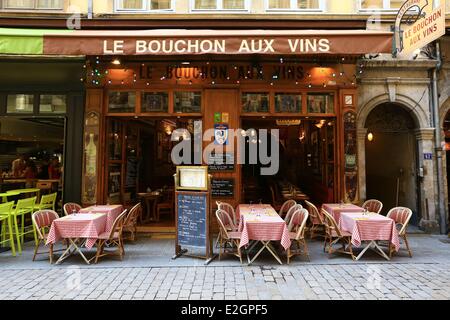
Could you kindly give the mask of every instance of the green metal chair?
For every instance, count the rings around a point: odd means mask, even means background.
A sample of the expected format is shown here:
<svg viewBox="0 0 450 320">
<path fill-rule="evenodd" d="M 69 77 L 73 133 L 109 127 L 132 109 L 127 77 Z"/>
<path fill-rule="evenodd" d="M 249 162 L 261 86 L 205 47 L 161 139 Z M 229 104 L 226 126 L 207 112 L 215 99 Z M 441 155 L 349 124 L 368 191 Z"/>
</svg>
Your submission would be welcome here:
<svg viewBox="0 0 450 320">
<path fill-rule="evenodd" d="M 55 211 L 55 206 L 57 197 L 57 193 L 51 193 L 53 194 L 46 195 L 42 195 L 41 199 L 39 204 L 35 206 L 35 211 L 43 210 L 48 209 Z"/>
<path fill-rule="evenodd" d="M 25 218 L 29 213 L 30 219 L 35 207 L 37 197 L 30 198 L 18 200 L 15 208 L 12 213 L 12 215 L 15 231 L 18 251 L 20 255 L 22 252 L 22 246 L 24 242 L 25 235 L 32 233 L 34 234 L 35 243 L 38 243 L 37 235 L 34 224 L 31 225 L 32 230 L 25 230 Z M 19 218 L 20 220 L 20 228 L 19 225 Z"/>
<path fill-rule="evenodd" d="M 16 252 L 14 240 L 13 225 L 12 220 L 12 216 L 14 201 L 0 204 L 0 222 L 2 226 L 1 231 L 1 237 L 0 244 L 4 244 L 9 242 L 13 256 L 16 256 Z M 8 232 L 8 237 L 6 236 Z"/>
</svg>

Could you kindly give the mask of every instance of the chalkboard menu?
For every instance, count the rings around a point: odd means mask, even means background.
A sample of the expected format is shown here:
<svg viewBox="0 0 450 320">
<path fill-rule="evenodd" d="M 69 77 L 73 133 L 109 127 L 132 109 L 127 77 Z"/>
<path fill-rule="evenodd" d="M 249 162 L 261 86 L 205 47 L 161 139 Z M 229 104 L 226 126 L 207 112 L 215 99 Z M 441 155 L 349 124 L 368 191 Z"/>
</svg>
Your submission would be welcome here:
<svg viewBox="0 0 450 320">
<path fill-rule="evenodd" d="M 212 153 L 209 155 L 208 162 L 208 169 L 210 172 L 223 171 L 233 171 L 235 167 L 234 164 L 234 154 L 232 153 Z"/>
<path fill-rule="evenodd" d="M 207 244 L 207 230 L 206 215 L 208 211 L 207 208 L 207 194 L 195 194 L 177 193 L 177 200 L 178 219 L 177 223 L 178 245 L 182 246 L 206 248 Z"/>
<path fill-rule="evenodd" d="M 212 179 L 211 183 L 211 187 L 212 191 L 211 192 L 213 197 L 219 198 L 226 197 L 234 197 L 234 186 L 235 182 L 234 179 Z"/>
</svg>

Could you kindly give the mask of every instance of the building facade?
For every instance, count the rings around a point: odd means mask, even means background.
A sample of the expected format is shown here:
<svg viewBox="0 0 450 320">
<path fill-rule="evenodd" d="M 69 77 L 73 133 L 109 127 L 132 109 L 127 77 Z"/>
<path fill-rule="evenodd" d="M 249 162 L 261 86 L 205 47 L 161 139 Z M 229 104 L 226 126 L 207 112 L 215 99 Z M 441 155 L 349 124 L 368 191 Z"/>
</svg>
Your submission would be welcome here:
<svg viewBox="0 0 450 320">
<path fill-rule="evenodd" d="M 436 132 L 445 143 L 448 113 L 448 46 L 446 37 L 440 38 L 438 53 L 433 44 L 407 59 L 394 59 L 386 43 L 397 12 L 404 1 L 382 0 L 297 0 L 135 0 L 77 1 L 2 0 L 0 4 L 0 35 L 15 45 L 0 45 L 0 58 L 5 64 L 20 63 L 25 80 L 28 67 L 44 61 L 50 65 L 61 63 L 76 65 L 78 69 L 69 71 L 79 81 L 77 95 L 84 95 L 84 104 L 76 105 L 83 118 L 83 130 L 65 138 L 65 145 L 79 151 L 78 161 L 65 170 L 83 178 L 71 178 L 72 188 L 79 189 L 66 199 L 86 203 L 114 202 L 131 203 L 156 180 L 162 185 L 172 184 L 173 168 L 167 158 L 173 144 L 165 133 L 180 127 L 190 131 L 200 120 L 203 129 L 212 128 L 217 124 L 226 124 L 229 129 L 282 129 L 284 156 L 281 160 L 282 178 L 288 177 L 317 203 L 345 201 L 359 203 L 372 197 L 383 201 L 385 212 L 395 206 L 408 206 L 414 211 L 413 224 L 431 232 L 443 232 L 448 219 L 447 158 L 437 145 Z M 232 190 L 227 194 L 217 194 L 216 200 L 226 199 L 235 204 L 245 201 L 256 201 L 274 191 L 259 185 L 274 183 L 268 179 L 261 181 L 254 173 L 254 166 L 237 166 L 212 172 L 220 187 Z M 240 46 L 233 52 L 221 49 L 220 34 L 228 44 L 237 39 L 257 39 L 245 53 Z M 19 82 L 16 87 L 2 87 L 5 116 L 23 116 L 14 112 L 7 115 L 8 95 L 29 93 Z M 433 71 L 436 67 L 438 77 L 439 124 L 433 122 Z M 271 47 L 273 42 L 287 40 L 294 53 Z M 313 43 L 313 39 L 334 39 L 329 43 Z M 27 83 L 34 88 L 39 81 L 35 79 Z M 43 88 L 55 85 L 49 82 L 38 85 Z M 8 82 L 8 74 L 4 72 L 2 81 Z M 287 37 L 304 39 L 296 43 Z M 126 46 L 130 39 L 136 46 Z"/>
</svg>

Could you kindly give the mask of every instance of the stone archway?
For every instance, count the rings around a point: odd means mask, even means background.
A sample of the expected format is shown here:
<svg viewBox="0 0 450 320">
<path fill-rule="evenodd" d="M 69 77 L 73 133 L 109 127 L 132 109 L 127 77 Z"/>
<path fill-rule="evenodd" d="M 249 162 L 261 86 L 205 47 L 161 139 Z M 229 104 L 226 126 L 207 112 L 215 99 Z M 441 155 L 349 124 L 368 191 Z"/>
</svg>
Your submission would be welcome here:
<svg viewBox="0 0 450 320">
<path fill-rule="evenodd" d="M 365 127 L 373 137 L 373 141 L 365 140 L 366 174 L 366 192 L 367 198 L 381 200 L 384 205 L 382 213 L 386 215 L 389 209 L 398 206 L 411 208 L 414 214 L 411 223 L 417 225 L 419 221 L 419 199 L 417 169 L 417 143 L 415 133 L 416 124 L 407 109 L 396 103 L 384 103 L 373 108 L 366 118 Z"/>
<path fill-rule="evenodd" d="M 414 124 L 414 128 L 411 132 L 415 135 L 416 145 L 415 149 L 417 156 L 416 167 L 423 169 L 423 178 L 419 181 L 417 189 L 419 190 L 418 194 L 419 202 L 417 211 L 422 218 L 420 225 L 427 229 L 432 229 L 436 227 L 436 219 L 435 204 L 437 199 L 434 172 L 434 161 L 430 160 L 424 160 L 422 154 L 427 153 L 434 154 L 434 128 L 430 128 L 430 119 L 425 107 L 408 97 L 398 93 L 393 100 L 387 93 L 373 97 L 360 104 L 357 117 L 358 137 L 358 159 L 360 199 L 367 199 L 366 180 L 366 146 L 367 134 L 366 121 L 371 111 L 381 105 L 388 103 L 393 103 L 397 106 L 402 108 L 410 117 Z"/>
</svg>

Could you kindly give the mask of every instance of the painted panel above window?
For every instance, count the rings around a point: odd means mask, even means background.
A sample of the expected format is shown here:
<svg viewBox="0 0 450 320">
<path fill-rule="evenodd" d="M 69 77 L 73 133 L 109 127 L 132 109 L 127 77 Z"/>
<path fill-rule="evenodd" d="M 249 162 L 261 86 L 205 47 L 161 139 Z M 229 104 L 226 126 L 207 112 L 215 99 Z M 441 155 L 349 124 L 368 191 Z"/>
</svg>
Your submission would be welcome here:
<svg viewBox="0 0 450 320">
<path fill-rule="evenodd" d="M 64 5 L 64 0 L 0 0 L 1 5 L 0 8 L 5 9 L 9 9 L 32 10 L 36 9 L 43 10 L 62 10 Z"/>
<path fill-rule="evenodd" d="M 67 106 L 66 99 L 66 95 L 60 95 L 42 94 L 41 96 L 40 94 L 39 112 L 42 113 L 66 113 Z"/>
<path fill-rule="evenodd" d="M 325 0 L 266 0 L 266 10 L 269 11 L 325 11 Z"/>
<path fill-rule="evenodd" d="M 227 12 L 227 11 L 231 12 L 240 11 L 248 11 L 250 6 L 249 4 L 251 0 L 191 0 L 191 11 L 223 11 Z"/>
<path fill-rule="evenodd" d="M 115 11 L 131 13 L 136 12 L 152 12 L 169 11 L 173 11 L 174 5 L 174 0 L 115 0 Z"/>
</svg>

